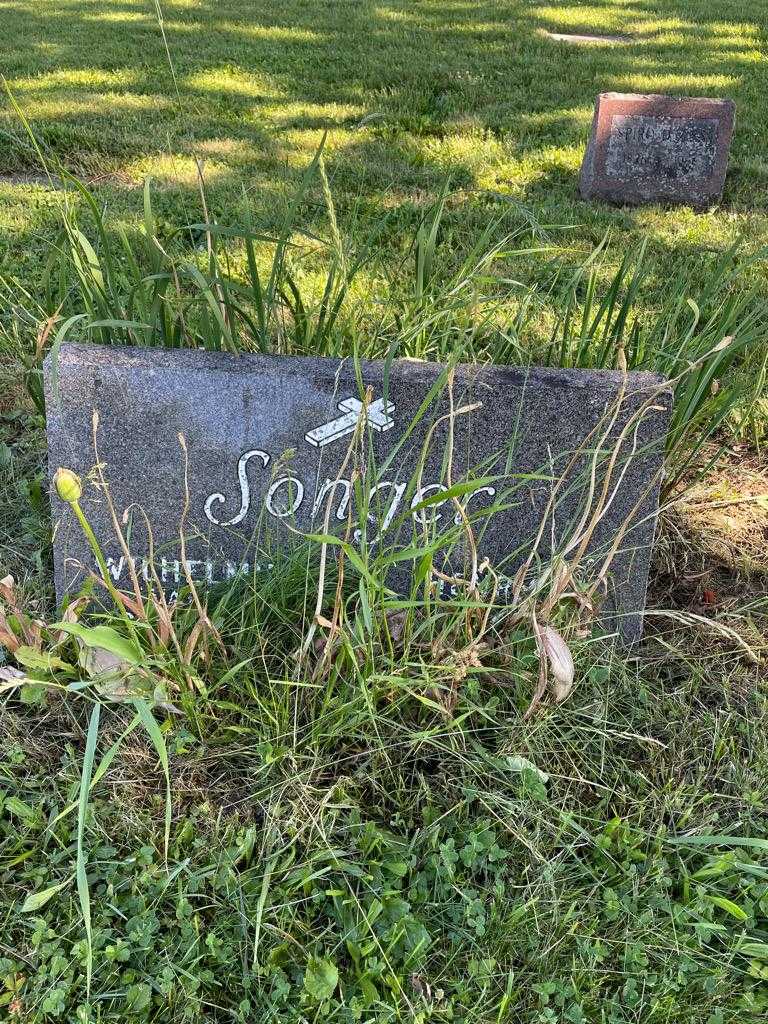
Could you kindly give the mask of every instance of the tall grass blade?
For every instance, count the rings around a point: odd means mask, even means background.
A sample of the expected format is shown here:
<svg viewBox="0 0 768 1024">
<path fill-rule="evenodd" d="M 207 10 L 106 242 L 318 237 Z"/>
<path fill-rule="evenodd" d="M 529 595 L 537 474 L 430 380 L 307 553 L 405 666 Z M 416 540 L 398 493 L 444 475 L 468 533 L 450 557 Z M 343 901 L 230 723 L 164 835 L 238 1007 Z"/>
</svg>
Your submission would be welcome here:
<svg viewBox="0 0 768 1024">
<path fill-rule="evenodd" d="M 166 793 L 164 823 L 164 857 L 167 868 L 170 837 L 172 805 L 171 784 L 167 747 L 161 730 L 153 715 L 149 705 L 145 701 L 137 700 L 133 702 L 137 712 L 156 751 L 165 777 Z"/>
<path fill-rule="evenodd" d="M 91 779 L 96 752 L 101 706 L 97 701 L 93 707 L 90 718 L 83 761 L 78 806 L 76 872 L 76 884 L 86 936 L 86 988 L 89 999 L 91 987 L 93 967 L 93 941 L 90 896 L 87 875 L 85 845 L 84 839 Z"/>
</svg>

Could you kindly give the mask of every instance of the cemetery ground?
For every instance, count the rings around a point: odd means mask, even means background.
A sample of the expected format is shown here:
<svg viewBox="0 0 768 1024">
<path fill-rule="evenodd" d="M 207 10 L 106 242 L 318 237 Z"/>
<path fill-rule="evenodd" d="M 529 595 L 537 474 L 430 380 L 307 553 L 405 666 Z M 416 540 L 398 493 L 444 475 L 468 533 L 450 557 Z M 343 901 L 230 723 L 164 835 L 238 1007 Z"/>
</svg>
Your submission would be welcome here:
<svg viewBox="0 0 768 1024">
<path fill-rule="evenodd" d="M 768 3 L 334 3 L 162 3 L 166 48 L 152 3 L 0 2 L 3 68 L 12 93 L 1 118 L 0 497 L 0 1020 L 229 1021 L 701 1022 L 760 1021 L 768 1009 L 768 739 L 766 702 L 768 485 L 764 449 L 768 321 L 764 43 Z M 54 624 L 39 357 L 65 339 L 380 357 L 394 344 L 407 357 L 614 367 L 620 359 L 673 376 L 694 365 L 678 385 L 644 642 L 632 651 L 598 647 L 560 618 L 576 667 L 571 691 L 550 693 L 526 719 L 540 669 L 530 621 L 497 629 L 482 603 L 466 599 L 396 610 L 365 566 L 331 561 L 312 645 L 296 662 L 314 620 L 319 574 L 306 576 L 306 553 L 278 562 L 268 581 L 242 582 L 213 594 L 206 614 L 188 604 L 168 627 L 155 606 L 146 615 Z M 576 199 L 576 179 L 596 93 L 608 89 L 733 96 L 738 119 L 724 201 L 716 210 L 616 209 Z M 569 45 L 543 31 L 627 35 L 624 45 Z"/>
</svg>

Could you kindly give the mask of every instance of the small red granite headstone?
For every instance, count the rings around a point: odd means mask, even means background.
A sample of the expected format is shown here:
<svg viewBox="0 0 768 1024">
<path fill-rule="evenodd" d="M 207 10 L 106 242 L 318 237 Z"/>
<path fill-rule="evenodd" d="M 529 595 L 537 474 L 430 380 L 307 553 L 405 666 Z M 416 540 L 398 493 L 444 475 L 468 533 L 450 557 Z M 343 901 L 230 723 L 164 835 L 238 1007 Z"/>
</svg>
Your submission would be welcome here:
<svg viewBox="0 0 768 1024">
<path fill-rule="evenodd" d="M 598 95 L 590 139 L 581 169 L 580 192 L 585 199 L 602 199 L 613 203 L 635 205 L 656 202 L 674 203 L 703 209 L 717 202 L 722 194 L 735 116 L 735 106 L 732 100 L 609 93 Z"/>
</svg>

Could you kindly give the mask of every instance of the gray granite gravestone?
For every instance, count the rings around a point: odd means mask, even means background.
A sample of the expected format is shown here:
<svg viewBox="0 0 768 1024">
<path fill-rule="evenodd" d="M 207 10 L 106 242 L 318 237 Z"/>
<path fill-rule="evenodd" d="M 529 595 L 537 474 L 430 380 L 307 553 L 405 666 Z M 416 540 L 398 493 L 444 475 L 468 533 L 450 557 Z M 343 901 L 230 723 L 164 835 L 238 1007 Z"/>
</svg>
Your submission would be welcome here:
<svg viewBox="0 0 768 1024">
<path fill-rule="evenodd" d="M 149 579 L 149 539 L 141 508 L 152 526 L 153 566 L 167 592 L 184 587 L 186 575 L 179 548 L 182 525 L 186 542 L 186 569 L 197 584 L 218 583 L 245 572 L 268 571 L 270 550 L 326 528 L 382 550 L 398 550 L 447 530 L 456 544 L 436 544 L 436 563 L 454 574 L 468 572 L 463 514 L 470 518 L 481 558 L 487 558 L 500 578 L 500 597 L 507 593 L 509 576 L 530 554 L 542 521 L 545 525 L 530 565 L 536 573 L 554 548 L 572 559 L 586 510 L 601 511 L 583 566 L 584 579 L 593 578 L 618 539 L 605 588 L 602 620 L 630 641 L 640 633 L 670 396 L 656 375 L 632 372 L 618 401 L 623 379 L 618 372 L 459 366 L 449 390 L 446 369 L 438 364 L 397 361 L 354 364 L 348 360 L 71 345 L 45 364 L 50 474 L 61 465 L 83 476 L 83 508 L 98 537 L 116 586 L 129 590 L 129 565 L 118 541 L 95 465 L 100 463 L 138 575 Z M 56 587 L 59 599 L 79 589 L 96 564 L 71 510 L 53 494 Z M 362 470 L 371 507 L 360 514 L 354 475 Z M 444 495 L 449 484 L 466 486 L 459 498 L 466 513 Z M 188 455 L 188 508 L 185 515 L 184 455 L 178 435 L 182 434 Z M 98 413 L 97 456 L 93 439 L 94 410 Z M 609 502 L 599 504 L 604 480 Z M 618 453 L 609 470 L 609 451 Z"/>
<path fill-rule="evenodd" d="M 735 107 L 732 100 L 609 93 L 598 95 L 589 142 L 581 168 L 580 193 L 586 199 L 598 198 L 615 203 L 633 205 L 654 202 L 669 202 L 705 209 L 720 199 L 724 185 L 729 149 L 734 125 Z"/>
</svg>

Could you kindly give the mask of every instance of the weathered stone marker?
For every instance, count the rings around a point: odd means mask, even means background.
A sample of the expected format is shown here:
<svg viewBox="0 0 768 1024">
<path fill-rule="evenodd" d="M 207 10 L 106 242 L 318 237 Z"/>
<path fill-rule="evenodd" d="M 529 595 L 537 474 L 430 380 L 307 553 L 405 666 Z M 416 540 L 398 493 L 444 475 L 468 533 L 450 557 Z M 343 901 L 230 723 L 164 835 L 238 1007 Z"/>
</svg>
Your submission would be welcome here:
<svg viewBox="0 0 768 1024">
<path fill-rule="evenodd" d="M 269 571 L 269 550 L 297 540 L 298 533 L 331 531 L 380 548 L 403 548 L 437 531 L 453 530 L 455 542 L 449 571 L 465 575 L 467 545 L 462 516 L 470 518 L 481 558 L 488 558 L 501 578 L 499 600 L 509 591 L 508 577 L 529 555 L 543 519 L 545 523 L 530 571 L 539 573 L 553 547 L 572 559 L 590 510 L 600 512 L 583 578 L 594 578 L 615 540 L 619 541 L 607 578 L 603 618 L 627 640 L 640 633 L 670 396 L 660 379 L 653 374 L 630 373 L 621 403 L 622 377 L 618 372 L 459 366 L 449 389 L 446 369 L 437 364 L 394 361 L 355 364 L 346 360 L 69 345 L 45 365 L 50 474 L 62 465 L 84 477 L 83 508 L 98 537 L 116 586 L 130 589 L 129 566 L 115 531 L 95 465 L 101 465 L 138 574 L 148 579 L 150 545 L 142 508 L 152 526 L 153 565 L 167 592 L 184 586 L 187 571 L 197 584 L 217 583 L 243 572 Z M 59 598 L 78 590 L 97 566 L 70 508 L 53 496 L 56 585 Z M 371 501 L 366 517 L 357 507 L 355 475 L 363 469 Z M 188 457 L 188 506 L 186 512 L 182 434 Z M 441 495 L 464 481 L 467 487 L 455 500 Z M 186 571 L 179 552 L 182 522 L 186 541 Z M 608 451 L 619 452 L 607 477 Z M 94 412 L 98 412 L 97 455 L 94 446 Z M 598 501 L 606 478 L 608 503 Z"/>
<path fill-rule="evenodd" d="M 655 202 L 670 202 L 703 209 L 718 201 L 722 194 L 735 116 L 735 106 L 732 100 L 609 93 L 598 95 L 590 138 L 581 169 L 580 192 L 586 199 L 599 198 L 613 203 L 634 205 Z"/>
</svg>

